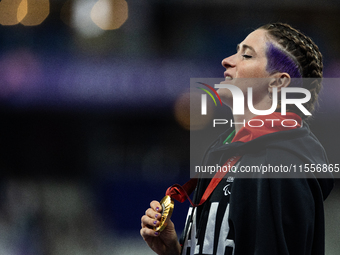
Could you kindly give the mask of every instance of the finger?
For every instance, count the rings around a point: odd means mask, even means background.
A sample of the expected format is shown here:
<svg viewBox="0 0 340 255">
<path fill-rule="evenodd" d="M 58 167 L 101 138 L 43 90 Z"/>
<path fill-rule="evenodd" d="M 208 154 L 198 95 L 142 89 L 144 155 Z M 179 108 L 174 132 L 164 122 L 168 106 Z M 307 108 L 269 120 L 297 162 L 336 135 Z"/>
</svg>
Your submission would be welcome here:
<svg viewBox="0 0 340 255">
<path fill-rule="evenodd" d="M 157 212 L 161 212 L 162 211 L 162 207 L 160 203 L 159 202 L 154 200 L 155 201 L 153 201 L 150 203 L 150 207 Z"/>
<path fill-rule="evenodd" d="M 140 231 L 141 236 L 145 239 L 146 238 L 152 236 L 150 237 L 155 237 L 159 236 L 159 232 L 153 230 L 148 228 L 142 228 Z"/>
<path fill-rule="evenodd" d="M 158 212 L 151 208 L 150 208 L 146 210 L 145 215 L 146 215 L 151 218 L 156 219 L 158 219 L 158 221 L 161 217 L 161 213 Z"/>
<path fill-rule="evenodd" d="M 141 222 L 141 227 L 144 228 L 144 227 L 151 228 L 159 226 L 160 222 L 154 218 L 151 218 L 146 215 L 144 215 L 143 217 L 142 215 Z"/>
</svg>

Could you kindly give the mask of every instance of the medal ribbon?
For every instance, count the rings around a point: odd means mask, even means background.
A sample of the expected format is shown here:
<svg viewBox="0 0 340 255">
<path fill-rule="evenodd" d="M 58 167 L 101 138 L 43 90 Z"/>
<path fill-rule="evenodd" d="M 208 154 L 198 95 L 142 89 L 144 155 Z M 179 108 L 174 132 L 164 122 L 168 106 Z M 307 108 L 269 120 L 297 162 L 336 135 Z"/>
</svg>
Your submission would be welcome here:
<svg viewBox="0 0 340 255">
<path fill-rule="evenodd" d="M 196 178 L 191 179 L 182 186 L 178 184 L 173 185 L 167 189 L 166 194 L 167 195 L 176 200 L 182 203 L 183 203 L 187 198 L 193 207 L 197 207 L 201 205 L 206 201 L 217 186 L 224 177 L 228 172 L 229 171 L 223 172 L 221 171 L 216 173 L 210 182 L 201 199 L 199 203 L 200 204 L 194 204 L 190 198 L 190 195 L 194 190 L 197 184 L 198 179 Z M 225 166 L 229 169 L 237 163 L 237 161 L 242 157 L 240 156 L 233 156 L 232 158 L 228 159 L 229 160 L 225 163 L 221 169 Z"/>
<path fill-rule="evenodd" d="M 243 142 L 247 142 L 267 134 L 301 127 L 302 123 L 301 118 L 296 114 L 292 112 L 287 112 L 285 116 L 283 116 L 277 112 L 271 113 L 273 114 L 263 116 L 259 116 L 253 117 L 259 120 L 263 120 L 264 125 L 258 128 L 247 125 L 241 128 L 239 132 L 235 136 L 230 143 L 238 141 Z M 173 185 L 167 189 L 166 194 L 172 198 L 182 203 L 187 199 L 188 199 L 192 206 L 195 207 L 202 205 L 206 201 L 217 186 L 227 173 L 228 171 L 224 172 L 217 172 L 212 179 L 209 184 L 203 195 L 199 204 L 194 204 L 189 196 L 194 190 L 197 184 L 198 179 L 196 178 L 191 179 L 186 183 L 182 186 L 178 184 Z M 241 156 L 233 156 L 223 165 L 222 170 L 225 165 L 229 169 L 237 163 Z M 282 126 L 276 123 L 281 123 L 281 121 L 287 120 L 289 118 L 298 124 L 294 126 Z M 225 141 L 229 140 L 234 133 L 231 133 Z"/>
</svg>

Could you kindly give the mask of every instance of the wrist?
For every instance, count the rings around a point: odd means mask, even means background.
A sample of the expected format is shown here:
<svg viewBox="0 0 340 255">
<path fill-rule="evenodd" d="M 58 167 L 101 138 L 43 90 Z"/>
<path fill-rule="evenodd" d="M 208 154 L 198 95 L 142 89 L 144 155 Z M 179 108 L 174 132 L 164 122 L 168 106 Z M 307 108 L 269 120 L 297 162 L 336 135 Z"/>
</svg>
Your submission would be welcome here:
<svg viewBox="0 0 340 255">
<path fill-rule="evenodd" d="M 167 249 L 167 250 L 164 255 L 180 255 L 181 253 L 182 248 L 178 241 L 176 239 L 176 242 L 171 248 Z"/>
</svg>

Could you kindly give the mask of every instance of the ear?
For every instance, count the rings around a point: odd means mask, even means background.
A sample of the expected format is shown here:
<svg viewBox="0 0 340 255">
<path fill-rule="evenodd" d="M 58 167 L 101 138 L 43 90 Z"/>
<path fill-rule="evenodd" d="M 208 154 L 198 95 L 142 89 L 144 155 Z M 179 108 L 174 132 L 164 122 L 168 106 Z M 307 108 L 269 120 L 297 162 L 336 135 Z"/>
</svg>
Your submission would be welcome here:
<svg viewBox="0 0 340 255">
<path fill-rule="evenodd" d="M 271 94 L 272 92 L 273 87 L 276 87 L 278 92 L 280 92 L 282 88 L 287 87 L 288 87 L 291 82 L 291 78 L 289 74 L 288 73 L 284 73 L 278 72 L 272 75 L 269 83 L 268 90 Z"/>
</svg>

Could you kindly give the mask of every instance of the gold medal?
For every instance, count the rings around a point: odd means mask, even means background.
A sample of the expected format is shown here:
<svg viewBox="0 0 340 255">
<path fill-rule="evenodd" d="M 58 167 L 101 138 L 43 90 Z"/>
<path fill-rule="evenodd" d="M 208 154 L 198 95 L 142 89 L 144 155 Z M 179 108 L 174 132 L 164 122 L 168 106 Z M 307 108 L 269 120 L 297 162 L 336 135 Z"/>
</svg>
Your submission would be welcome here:
<svg viewBox="0 0 340 255">
<path fill-rule="evenodd" d="M 160 203 L 162 207 L 162 213 L 160 221 L 160 225 L 158 227 L 154 227 L 154 230 L 160 232 L 164 230 L 167 225 L 167 219 L 171 217 L 173 210 L 174 206 L 174 202 L 172 198 L 170 196 L 166 195 L 160 202 Z"/>
</svg>

